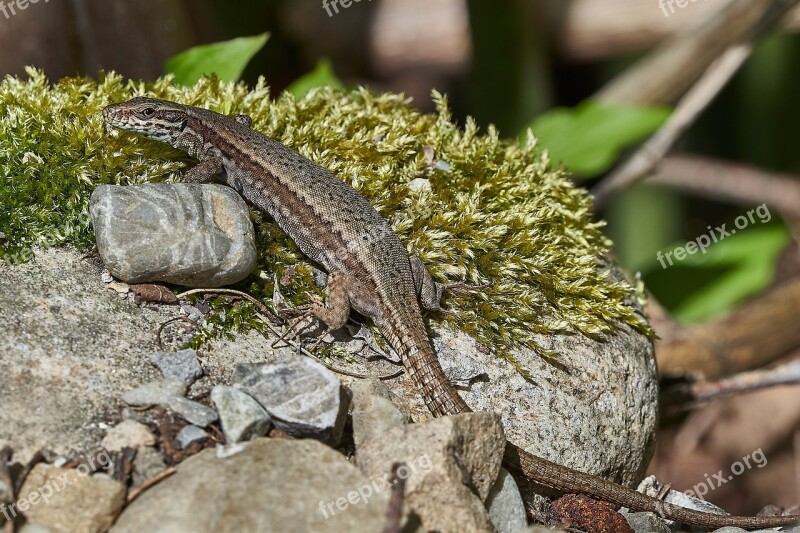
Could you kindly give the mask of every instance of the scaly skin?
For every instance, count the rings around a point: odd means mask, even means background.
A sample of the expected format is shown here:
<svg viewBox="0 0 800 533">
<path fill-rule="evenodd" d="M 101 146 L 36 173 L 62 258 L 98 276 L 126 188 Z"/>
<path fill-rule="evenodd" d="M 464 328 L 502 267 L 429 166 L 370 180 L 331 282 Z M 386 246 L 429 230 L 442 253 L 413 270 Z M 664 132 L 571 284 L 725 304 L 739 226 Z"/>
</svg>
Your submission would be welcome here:
<svg viewBox="0 0 800 533">
<path fill-rule="evenodd" d="M 232 118 L 206 110 L 176 103 L 139 97 L 123 103 L 107 106 L 103 112 L 107 126 L 136 133 L 184 149 L 201 162 L 186 174 L 186 181 L 202 182 L 220 173 L 246 199 L 268 213 L 310 259 L 324 267 L 329 274 L 327 302 L 309 304 L 310 311 L 332 330 L 345 325 L 351 307 L 373 320 L 390 345 L 401 357 L 409 377 L 419 389 L 429 410 L 435 417 L 470 412 L 469 407 L 446 378 L 427 334 L 420 305 L 437 310 L 442 287 L 434 283 L 418 259 L 409 256 L 405 248 L 388 224 L 363 197 L 328 171 L 278 142 L 251 129 L 249 116 Z M 668 504 L 595 476 L 569 469 L 528 453 L 508 442 L 504 462 L 512 472 L 537 484 L 568 493 L 582 493 L 637 510 L 654 512 L 665 518 L 685 523 L 710 527 L 736 526 L 751 529 L 796 524 L 800 517 L 736 517 L 707 514 Z"/>
</svg>

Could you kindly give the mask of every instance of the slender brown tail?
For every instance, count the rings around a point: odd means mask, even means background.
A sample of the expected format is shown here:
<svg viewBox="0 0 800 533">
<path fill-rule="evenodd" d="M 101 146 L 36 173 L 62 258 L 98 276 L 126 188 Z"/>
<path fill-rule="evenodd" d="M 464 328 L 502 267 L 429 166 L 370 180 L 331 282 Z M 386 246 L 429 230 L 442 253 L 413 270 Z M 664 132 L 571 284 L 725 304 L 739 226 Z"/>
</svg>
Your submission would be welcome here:
<svg viewBox="0 0 800 533">
<path fill-rule="evenodd" d="M 687 524 L 718 528 L 732 526 L 748 529 L 755 529 L 800 524 L 800 516 L 770 517 L 751 517 L 716 515 L 693 510 L 659 500 L 593 475 L 586 474 L 557 464 L 531 454 L 508 442 L 504 457 L 504 466 L 516 477 L 526 478 L 534 483 L 565 493 L 582 493 L 639 511 L 652 512 L 663 518 Z M 410 328 L 411 333 L 405 337 L 389 334 L 385 335 L 392 346 L 402 357 L 406 371 L 422 394 L 426 406 L 434 416 L 446 416 L 472 411 L 446 377 L 423 327 Z"/>
<path fill-rule="evenodd" d="M 748 529 L 755 529 L 800 524 L 800 516 L 766 517 L 753 517 L 718 515 L 693 510 L 665 502 L 598 477 L 573 470 L 528 453 L 509 442 L 506 447 L 504 465 L 514 476 L 522 476 L 548 488 L 567 493 L 582 493 L 622 506 L 638 511 L 652 512 L 663 518 L 686 524 L 717 528 L 732 526 Z"/>
</svg>

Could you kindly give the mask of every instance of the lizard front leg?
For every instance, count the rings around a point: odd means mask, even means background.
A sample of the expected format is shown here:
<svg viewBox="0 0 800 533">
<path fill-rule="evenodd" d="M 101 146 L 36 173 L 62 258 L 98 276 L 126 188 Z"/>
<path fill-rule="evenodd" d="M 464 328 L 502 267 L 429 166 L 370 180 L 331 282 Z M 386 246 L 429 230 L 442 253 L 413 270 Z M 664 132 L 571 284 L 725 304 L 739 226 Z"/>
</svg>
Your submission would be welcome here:
<svg viewBox="0 0 800 533">
<path fill-rule="evenodd" d="M 183 174 L 182 181 L 189 183 L 203 183 L 209 180 L 213 177 L 222 173 L 223 169 L 223 160 L 218 150 L 212 148 L 203 152 L 204 144 L 202 138 L 194 134 L 185 132 L 180 135 L 175 144 L 176 147 L 184 149 L 191 155 L 199 158 L 200 162 L 188 171 Z"/>
</svg>

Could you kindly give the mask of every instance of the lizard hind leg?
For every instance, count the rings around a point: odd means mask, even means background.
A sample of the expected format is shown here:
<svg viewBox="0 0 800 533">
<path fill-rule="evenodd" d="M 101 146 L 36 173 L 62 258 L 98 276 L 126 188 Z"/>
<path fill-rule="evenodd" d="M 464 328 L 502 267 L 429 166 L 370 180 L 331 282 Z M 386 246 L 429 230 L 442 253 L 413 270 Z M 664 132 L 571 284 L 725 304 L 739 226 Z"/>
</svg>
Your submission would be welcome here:
<svg viewBox="0 0 800 533">
<path fill-rule="evenodd" d="M 486 287 L 484 286 L 473 286 L 462 282 L 444 283 L 435 282 L 427 268 L 421 260 L 415 256 L 411 256 L 410 259 L 412 274 L 416 292 L 421 305 L 425 310 L 447 313 L 452 313 L 441 307 L 441 299 L 445 291 L 462 294 L 472 293 L 479 289 Z"/>
</svg>

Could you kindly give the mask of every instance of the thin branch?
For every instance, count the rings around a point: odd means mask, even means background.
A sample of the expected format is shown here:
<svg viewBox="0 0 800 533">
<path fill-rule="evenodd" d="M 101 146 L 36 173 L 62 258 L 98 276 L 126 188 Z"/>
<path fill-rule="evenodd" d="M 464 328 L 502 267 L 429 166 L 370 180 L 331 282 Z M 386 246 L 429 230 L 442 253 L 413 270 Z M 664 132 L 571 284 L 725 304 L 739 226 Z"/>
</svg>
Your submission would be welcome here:
<svg viewBox="0 0 800 533">
<path fill-rule="evenodd" d="M 674 112 L 658 132 L 652 137 L 625 163 L 597 185 L 592 192 L 595 197 L 594 209 L 598 211 L 614 196 L 643 178 L 659 163 L 674 144 L 696 120 L 741 67 L 752 51 L 751 44 L 741 44 L 730 48 L 716 61 L 708 69 L 704 74 L 679 102 Z"/>
<path fill-rule="evenodd" d="M 284 338 L 286 334 L 279 332 L 272 324 L 278 320 L 269 309 L 262 303 L 248 294 L 237 290 L 216 288 L 212 289 L 204 289 L 193 289 L 177 295 L 179 299 L 184 298 L 190 295 L 205 293 L 216 293 L 233 295 L 241 297 L 254 304 L 258 310 L 256 314 L 261 318 L 262 322 L 272 334 L 279 338 Z M 358 379 L 365 379 L 370 377 L 368 375 L 349 371 L 330 365 L 305 348 L 299 342 L 296 346 L 291 339 L 284 339 L 284 341 L 304 355 L 313 359 L 330 370 L 337 373 Z M 402 375 L 403 369 L 389 374 L 378 376 L 377 379 L 382 380 L 386 380 L 393 379 Z"/>
<path fill-rule="evenodd" d="M 800 359 L 797 359 L 771 369 L 741 373 L 718 381 L 710 382 L 703 381 L 687 384 L 676 385 L 665 390 L 662 394 L 662 404 L 669 409 L 688 409 L 697 404 L 730 396 L 783 385 L 795 385 L 800 384 Z"/>
<path fill-rule="evenodd" d="M 174 466 L 166 469 L 146 481 L 136 488 L 130 491 L 127 497 L 126 505 L 130 505 L 138 496 L 151 487 L 168 477 L 172 476 L 177 471 Z"/>
<path fill-rule="evenodd" d="M 766 204 L 787 217 L 800 220 L 800 177 L 784 174 L 773 173 L 743 164 L 687 154 L 675 154 L 664 158 L 657 166 L 654 173 L 648 182 L 666 185 L 693 194 L 716 200 L 727 201 L 745 205 Z"/>
</svg>

